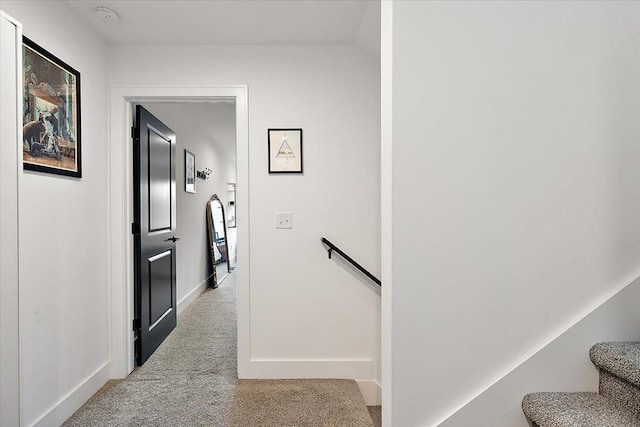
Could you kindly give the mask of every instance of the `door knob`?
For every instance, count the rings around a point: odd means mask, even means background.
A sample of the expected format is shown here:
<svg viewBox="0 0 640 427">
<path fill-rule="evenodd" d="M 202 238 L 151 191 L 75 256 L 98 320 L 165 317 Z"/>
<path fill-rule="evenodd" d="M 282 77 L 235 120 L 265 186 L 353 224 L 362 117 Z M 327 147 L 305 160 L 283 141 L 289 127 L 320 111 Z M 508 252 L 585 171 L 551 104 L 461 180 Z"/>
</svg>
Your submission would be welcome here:
<svg viewBox="0 0 640 427">
<path fill-rule="evenodd" d="M 171 241 L 175 243 L 176 241 L 180 240 L 180 239 L 174 236 L 172 236 L 172 237 L 165 240 L 166 241 Z"/>
</svg>

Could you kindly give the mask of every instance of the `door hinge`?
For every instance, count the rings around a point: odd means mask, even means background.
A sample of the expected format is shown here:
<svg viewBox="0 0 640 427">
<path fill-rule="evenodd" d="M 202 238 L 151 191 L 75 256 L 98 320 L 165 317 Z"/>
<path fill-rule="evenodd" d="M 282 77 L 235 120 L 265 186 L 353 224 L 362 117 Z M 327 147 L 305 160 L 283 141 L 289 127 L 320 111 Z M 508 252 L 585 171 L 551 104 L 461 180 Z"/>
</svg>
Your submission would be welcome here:
<svg viewBox="0 0 640 427">
<path fill-rule="evenodd" d="M 132 223 L 131 226 L 132 234 L 135 235 L 140 234 L 140 225 L 137 223 Z"/>
<path fill-rule="evenodd" d="M 135 140 L 136 138 L 136 129 L 135 127 L 131 127 L 131 138 Z"/>
<path fill-rule="evenodd" d="M 133 319 L 133 331 L 139 330 L 141 326 L 140 322 L 140 319 Z"/>
</svg>

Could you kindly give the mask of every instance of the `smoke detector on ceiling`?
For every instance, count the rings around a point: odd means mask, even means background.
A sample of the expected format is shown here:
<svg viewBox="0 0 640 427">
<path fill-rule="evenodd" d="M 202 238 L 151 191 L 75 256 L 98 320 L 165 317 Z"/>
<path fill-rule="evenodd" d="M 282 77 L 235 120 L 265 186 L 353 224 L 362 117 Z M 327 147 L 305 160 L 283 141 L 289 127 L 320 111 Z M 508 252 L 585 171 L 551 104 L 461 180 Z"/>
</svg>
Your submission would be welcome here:
<svg viewBox="0 0 640 427">
<path fill-rule="evenodd" d="M 115 25 L 119 24 L 120 20 L 118 13 L 111 9 L 103 6 L 99 6 L 94 9 L 95 14 L 102 23 L 106 25 Z"/>
</svg>

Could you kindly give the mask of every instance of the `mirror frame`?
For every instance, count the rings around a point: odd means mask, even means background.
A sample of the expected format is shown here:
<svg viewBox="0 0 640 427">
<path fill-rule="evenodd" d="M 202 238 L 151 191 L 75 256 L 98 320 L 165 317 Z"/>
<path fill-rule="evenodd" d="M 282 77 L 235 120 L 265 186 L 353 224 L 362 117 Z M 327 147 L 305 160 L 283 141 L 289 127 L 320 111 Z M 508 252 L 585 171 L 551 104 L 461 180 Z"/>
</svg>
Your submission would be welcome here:
<svg viewBox="0 0 640 427">
<path fill-rule="evenodd" d="M 206 210 L 206 217 L 209 242 L 209 248 L 213 271 L 213 288 L 218 288 L 218 281 L 215 256 L 215 250 L 214 245 L 217 246 L 214 237 L 214 230 L 212 224 L 212 214 L 211 203 L 218 201 L 222 212 L 222 223 L 225 236 L 225 244 L 224 242 L 226 257 L 227 273 L 231 272 L 231 268 L 228 241 L 228 232 L 226 224 L 226 219 L 224 205 L 217 194 L 213 194 L 211 198 L 207 201 Z"/>
</svg>

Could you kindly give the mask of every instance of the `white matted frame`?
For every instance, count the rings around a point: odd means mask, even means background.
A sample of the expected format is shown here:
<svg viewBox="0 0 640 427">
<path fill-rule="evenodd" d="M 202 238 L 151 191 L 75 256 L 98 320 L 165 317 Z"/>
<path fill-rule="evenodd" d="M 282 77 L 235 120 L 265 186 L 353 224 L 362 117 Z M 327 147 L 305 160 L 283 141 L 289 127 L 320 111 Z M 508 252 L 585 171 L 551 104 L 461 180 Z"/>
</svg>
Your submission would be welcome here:
<svg viewBox="0 0 640 427">
<path fill-rule="evenodd" d="M 238 353 L 238 374 L 241 379 L 248 370 L 250 360 L 249 299 L 249 146 L 248 134 L 248 90 L 246 86 L 202 87 L 129 87 L 113 86 L 110 95 L 110 146 L 109 157 L 110 237 L 109 262 L 110 268 L 109 287 L 110 291 L 111 341 L 110 346 L 112 378 L 124 378 L 135 368 L 132 324 L 133 318 L 133 237 L 130 231 L 130 225 L 133 221 L 133 163 L 131 145 L 132 104 L 143 102 L 199 102 L 221 98 L 234 99 L 236 107 L 236 128 L 238 217 L 243 218 L 238 228 L 237 241 L 237 263 Z"/>
<path fill-rule="evenodd" d="M 301 128 L 270 128 L 268 131 L 268 168 L 270 174 L 283 173 L 303 173 L 303 147 L 302 134 L 303 132 Z"/>
</svg>

